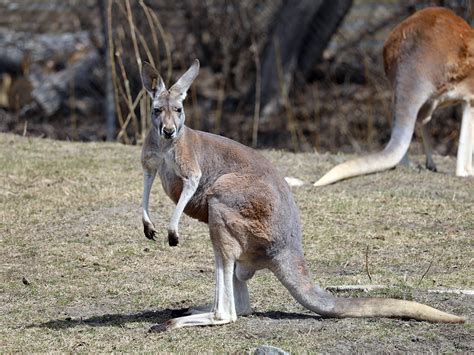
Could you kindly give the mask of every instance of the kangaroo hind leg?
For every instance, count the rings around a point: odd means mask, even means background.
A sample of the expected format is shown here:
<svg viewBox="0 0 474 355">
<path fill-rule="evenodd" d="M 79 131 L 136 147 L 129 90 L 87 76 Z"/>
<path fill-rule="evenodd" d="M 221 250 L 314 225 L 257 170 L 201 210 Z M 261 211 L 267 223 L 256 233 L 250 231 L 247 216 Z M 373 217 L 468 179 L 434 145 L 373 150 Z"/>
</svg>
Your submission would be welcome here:
<svg viewBox="0 0 474 355">
<path fill-rule="evenodd" d="M 428 100 L 420 109 L 417 116 L 417 121 L 419 121 L 421 125 L 421 133 L 422 137 L 423 147 L 426 157 L 426 161 L 425 165 L 427 169 L 436 172 L 437 168 L 432 156 L 433 150 L 433 146 L 429 128 L 429 122 L 431 121 L 433 113 L 439 103 L 435 100 Z"/>
<path fill-rule="evenodd" d="M 209 229 L 215 257 L 215 277 L 216 281 L 214 302 L 211 311 L 197 312 L 191 315 L 172 319 L 168 321 L 163 325 L 159 325 L 152 327 L 151 331 L 161 331 L 165 330 L 192 326 L 219 325 L 237 321 L 236 303 L 234 297 L 234 283 L 235 279 L 234 274 L 236 254 L 239 247 L 238 243 L 232 236 L 225 223 L 223 212 L 210 201 L 209 202 Z"/>
<path fill-rule="evenodd" d="M 463 106 L 463 111 L 462 118 L 459 141 L 457 156 L 456 175 L 459 176 L 474 176 L 473 162 L 474 144 L 474 107 L 472 102 L 466 102 Z"/>
<path fill-rule="evenodd" d="M 433 151 L 432 146 L 432 140 L 430 135 L 428 123 L 424 124 L 423 122 L 421 128 L 421 129 L 423 145 L 426 158 L 425 167 L 429 170 L 435 172 L 437 172 L 437 168 L 436 164 L 433 159 L 432 155 Z"/>
<path fill-rule="evenodd" d="M 233 280 L 234 297 L 235 307 L 237 315 L 248 315 L 252 312 L 250 303 L 248 287 L 247 286 L 247 281 L 255 274 L 255 270 L 247 268 L 237 261 L 235 265 Z M 187 315 L 191 315 L 204 313 L 211 312 L 213 308 L 213 304 L 208 304 L 191 308 L 184 313 Z"/>
<path fill-rule="evenodd" d="M 233 283 L 234 287 L 234 296 L 235 304 L 237 315 L 248 315 L 252 312 L 251 308 L 247 283 L 248 280 L 254 276 L 255 270 L 247 268 L 242 264 L 237 261 L 236 264 Z"/>
</svg>

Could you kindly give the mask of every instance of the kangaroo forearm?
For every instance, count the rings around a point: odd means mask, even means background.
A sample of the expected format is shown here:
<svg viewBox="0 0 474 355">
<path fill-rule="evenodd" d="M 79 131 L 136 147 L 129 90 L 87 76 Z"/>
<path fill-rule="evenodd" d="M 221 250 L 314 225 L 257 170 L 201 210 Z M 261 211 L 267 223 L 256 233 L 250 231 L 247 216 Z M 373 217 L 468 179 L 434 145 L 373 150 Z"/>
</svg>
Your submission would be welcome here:
<svg viewBox="0 0 474 355">
<path fill-rule="evenodd" d="M 146 237 L 153 240 L 156 232 L 150 218 L 149 213 L 149 199 L 151 190 L 156 174 L 156 170 L 144 170 L 144 185 L 142 203 L 142 220 L 144 228 L 144 232 Z"/>
<path fill-rule="evenodd" d="M 175 208 L 170 221 L 169 228 L 171 230 L 177 231 L 179 222 L 180 219 L 186 206 L 196 191 L 199 183 L 199 177 L 197 176 L 192 178 L 186 179 L 183 184 L 183 189 L 177 204 Z"/>
</svg>

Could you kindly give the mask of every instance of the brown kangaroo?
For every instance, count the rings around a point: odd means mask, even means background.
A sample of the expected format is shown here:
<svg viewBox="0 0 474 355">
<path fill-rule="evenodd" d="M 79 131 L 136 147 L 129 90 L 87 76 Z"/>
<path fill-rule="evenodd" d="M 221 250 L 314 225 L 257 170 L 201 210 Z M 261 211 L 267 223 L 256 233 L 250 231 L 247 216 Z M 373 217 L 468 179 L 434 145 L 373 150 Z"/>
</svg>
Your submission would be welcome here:
<svg viewBox="0 0 474 355">
<path fill-rule="evenodd" d="M 421 10 L 399 24 L 391 33 L 385 43 L 383 52 L 385 72 L 394 90 L 394 101 L 393 106 L 394 122 L 390 140 L 383 151 L 339 164 L 318 180 L 314 186 L 324 186 L 348 178 L 385 170 L 392 168 L 400 162 L 409 148 L 417 119 L 421 121 L 423 143 L 426 156 L 426 167 L 430 170 L 437 171 L 432 156 L 432 149 L 426 125 L 431 119 L 432 114 L 437 107 L 462 103 L 463 111 L 457 156 L 456 176 L 474 176 L 472 161 L 474 150 L 474 30 L 462 19 L 447 9 L 434 7 Z"/>
<path fill-rule="evenodd" d="M 435 322 L 464 322 L 463 318 L 443 312 L 425 305 L 404 300 L 375 298 L 338 298 L 313 283 L 302 249 L 299 214 L 288 185 L 271 163 L 256 151 L 227 138 L 191 129 L 184 125 L 185 115 L 182 103 L 191 84 L 199 72 L 199 63 L 196 59 L 189 69 L 168 91 L 158 73 L 149 63 L 144 64 L 141 75 L 144 86 L 152 98 L 152 125 L 144 144 L 142 154 L 144 174 L 143 216 L 144 231 L 147 238 L 154 239 L 156 232 L 149 217 L 148 204 L 151 186 L 157 172 L 160 177 L 164 191 L 177 205 L 172 216 L 168 231 L 170 246 L 178 243 L 178 222 L 183 211 L 188 215 L 208 224 L 215 257 L 215 274 L 216 282 L 214 305 L 208 310 L 193 310 L 191 315 L 173 319 L 154 328 L 161 330 L 187 326 L 223 324 L 236 321 L 238 315 L 251 312 L 246 281 L 250 279 L 258 269 L 269 268 L 298 302 L 309 309 L 324 317 L 391 317 L 410 318 Z"/>
</svg>

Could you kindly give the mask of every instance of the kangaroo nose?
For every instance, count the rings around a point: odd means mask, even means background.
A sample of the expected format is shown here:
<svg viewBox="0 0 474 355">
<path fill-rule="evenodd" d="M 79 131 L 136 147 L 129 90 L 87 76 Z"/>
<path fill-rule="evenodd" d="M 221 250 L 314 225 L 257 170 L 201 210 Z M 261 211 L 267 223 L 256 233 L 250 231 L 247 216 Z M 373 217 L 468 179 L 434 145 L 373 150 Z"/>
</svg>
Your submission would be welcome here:
<svg viewBox="0 0 474 355">
<path fill-rule="evenodd" d="M 163 127 L 162 131 L 164 136 L 168 139 L 172 138 L 175 133 L 175 128 L 173 127 L 167 128 L 169 127 Z"/>
</svg>

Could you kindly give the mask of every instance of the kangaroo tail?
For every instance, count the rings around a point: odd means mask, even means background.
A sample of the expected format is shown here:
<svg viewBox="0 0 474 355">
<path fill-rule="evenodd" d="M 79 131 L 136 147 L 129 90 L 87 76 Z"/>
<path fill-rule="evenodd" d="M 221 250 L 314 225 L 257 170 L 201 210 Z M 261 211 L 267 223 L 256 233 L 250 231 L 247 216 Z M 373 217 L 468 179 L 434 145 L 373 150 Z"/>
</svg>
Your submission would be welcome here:
<svg viewBox="0 0 474 355">
<path fill-rule="evenodd" d="M 395 125 L 389 142 L 383 151 L 363 157 L 358 158 L 340 164 L 334 167 L 316 182 L 313 186 L 324 186 L 348 178 L 372 173 L 387 170 L 394 167 L 400 162 L 407 151 L 415 128 L 408 125 Z"/>
<path fill-rule="evenodd" d="M 319 286 L 314 284 L 309 273 L 305 260 L 300 254 L 290 253 L 282 253 L 276 260 L 275 265 L 272 270 L 276 276 L 289 291 L 296 300 L 305 307 L 324 317 L 335 318 L 378 317 L 384 317 L 408 319 L 413 319 L 423 321 L 446 323 L 461 323 L 466 322 L 464 318 L 441 311 L 426 305 L 415 302 L 396 299 L 378 298 L 346 298 L 336 297 L 324 290 Z"/>
</svg>

